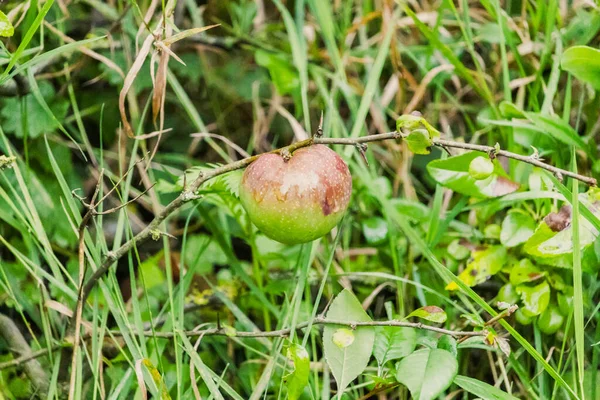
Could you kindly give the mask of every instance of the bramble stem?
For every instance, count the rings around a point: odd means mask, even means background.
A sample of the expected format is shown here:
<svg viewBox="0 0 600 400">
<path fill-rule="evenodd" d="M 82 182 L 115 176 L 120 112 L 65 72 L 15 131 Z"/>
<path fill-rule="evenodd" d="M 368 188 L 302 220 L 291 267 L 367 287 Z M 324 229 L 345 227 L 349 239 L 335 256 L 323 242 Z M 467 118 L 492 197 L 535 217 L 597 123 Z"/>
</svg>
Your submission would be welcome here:
<svg viewBox="0 0 600 400">
<path fill-rule="evenodd" d="M 260 155 L 255 155 L 219 167 L 212 170 L 203 172 L 154 218 L 147 227 L 115 251 L 109 253 L 104 261 L 93 273 L 87 281 L 83 289 L 82 299 L 84 303 L 97 282 L 117 260 L 124 256 L 135 244 L 139 244 L 151 237 L 151 232 L 157 229 L 166 218 L 189 201 L 197 198 L 195 194 L 202 184 L 215 177 L 232 171 L 244 168 L 257 160 Z M 435 146 L 446 148 L 454 148 L 477 151 L 518 160 L 533 165 L 551 172 L 559 177 L 566 176 L 579 180 L 591 186 L 596 186 L 596 179 L 558 168 L 545 163 L 534 156 L 526 156 L 503 150 L 498 150 L 494 147 L 447 140 L 434 137 L 432 139 Z M 389 140 L 396 140 L 405 138 L 407 134 L 396 131 L 387 133 L 369 135 L 356 138 L 332 138 L 316 137 L 297 142 L 285 147 L 274 150 L 268 153 L 279 154 L 285 149 L 291 153 L 295 150 L 315 144 L 334 145 L 352 145 Z M 433 128 L 427 123 L 428 130 Z"/>
</svg>

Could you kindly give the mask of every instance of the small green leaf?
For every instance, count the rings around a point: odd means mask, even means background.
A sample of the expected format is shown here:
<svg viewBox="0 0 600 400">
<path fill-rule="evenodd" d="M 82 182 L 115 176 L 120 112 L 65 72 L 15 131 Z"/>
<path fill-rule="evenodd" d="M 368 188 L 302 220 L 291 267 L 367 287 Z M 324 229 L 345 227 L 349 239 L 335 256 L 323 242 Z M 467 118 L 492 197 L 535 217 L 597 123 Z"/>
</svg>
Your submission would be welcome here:
<svg viewBox="0 0 600 400">
<path fill-rule="evenodd" d="M 288 398 L 290 400 L 295 400 L 299 399 L 305 388 L 308 383 L 310 371 L 310 362 L 308 353 L 305 348 L 297 344 L 290 344 L 287 348 L 286 353 L 287 357 L 294 363 L 294 370 L 283 377 L 285 383 L 287 388 Z"/>
<path fill-rule="evenodd" d="M 373 353 L 378 362 L 379 365 L 383 365 L 389 361 L 399 359 L 412 353 L 415 350 L 417 334 L 415 329 L 403 327 L 385 327 L 381 326 L 376 328 L 376 333 Z"/>
<path fill-rule="evenodd" d="M 557 332 L 561 328 L 563 324 L 565 319 L 557 306 L 551 303 L 544 311 L 537 319 L 537 325 L 541 332 L 551 335 Z"/>
<path fill-rule="evenodd" d="M 451 353 L 455 358 L 458 356 L 457 349 L 457 341 L 452 336 L 448 335 L 444 335 L 438 340 L 437 347 L 437 348 L 445 350 Z"/>
<path fill-rule="evenodd" d="M 3 37 L 10 37 L 14 35 L 14 28 L 12 24 L 8 18 L 7 15 L 0 11 L 0 36 Z"/>
<path fill-rule="evenodd" d="M 421 117 L 416 116 L 408 114 L 406 114 L 399 117 L 396 122 L 396 126 L 398 131 L 400 131 L 403 129 L 414 129 L 419 127 L 423 118 Z"/>
<path fill-rule="evenodd" d="M 424 306 L 410 313 L 406 318 L 416 317 L 418 318 L 437 323 L 441 323 L 446 322 L 447 316 L 444 310 L 439 307 L 435 306 Z"/>
<path fill-rule="evenodd" d="M 433 140 L 432 140 L 428 131 L 424 129 L 415 129 L 409 133 L 405 140 L 408 146 L 409 150 L 416 154 L 421 154 L 425 155 L 430 153 L 430 149 L 433 144 Z"/>
<path fill-rule="evenodd" d="M 517 398 L 497 388 L 479 380 L 464 376 L 455 376 L 454 383 L 466 391 L 484 400 L 517 400 Z"/>
<path fill-rule="evenodd" d="M 460 240 L 456 239 L 449 244 L 447 248 L 448 254 L 457 260 L 462 260 L 466 259 L 470 256 L 471 252 L 467 247 L 460 244 Z"/>
<path fill-rule="evenodd" d="M 571 73 L 578 79 L 592 85 L 595 89 L 600 90 L 600 50 L 585 46 L 574 46 L 565 50 L 561 58 L 561 65 L 562 69 Z"/>
<path fill-rule="evenodd" d="M 489 158 L 481 156 L 477 156 L 471 161 L 469 165 L 469 175 L 476 180 L 482 180 L 486 179 L 491 176 L 494 171 L 494 164 Z"/>
<path fill-rule="evenodd" d="M 545 281 L 533 287 L 521 285 L 516 288 L 517 293 L 520 295 L 524 306 L 521 309 L 523 310 L 523 314 L 528 317 L 532 317 L 541 314 L 548 306 L 550 299 L 550 285 Z"/>
<path fill-rule="evenodd" d="M 547 258 L 551 258 L 563 255 L 571 255 L 573 252 L 573 239 L 572 241 L 573 230 L 571 224 L 557 232 L 552 230 L 544 220 L 538 227 L 534 233 L 527 241 L 524 246 L 524 250 L 528 253 L 536 257 Z M 592 244 L 598 235 L 598 231 L 583 217 L 579 217 L 580 237 L 580 249 L 583 249 Z M 594 215 L 598 215 L 596 211 Z"/>
<path fill-rule="evenodd" d="M 535 230 L 536 224 L 532 217 L 527 214 L 519 212 L 509 212 L 502 224 L 502 227 L 500 235 L 500 242 L 506 247 L 514 247 L 526 242 L 533 234 Z"/>
<path fill-rule="evenodd" d="M 28 94 L 22 98 L 11 98 L 3 99 L 3 107 L 0 107 L 0 113 L 2 128 L 20 138 L 27 136 L 29 138 L 36 138 L 45 133 L 51 133 L 60 126 L 60 122 L 65 118 L 70 104 L 61 96 L 57 96 L 54 89 L 51 84 L 46 81 L 39 82 L 39 94 L 49 106 L 49 110 L 54 115 L 50 115 L 38 101 L 33 93 Z"/>
<path fill-rule="evenodd" d="M 506 174 L 498 162 L 494 160 L 494 171 L 487 179 L 477 180 L 470 174 L 469 170 L 470 164 L 476 157 L 480 157 L 480 152 L 468 152 L 460 155 L 432 161 L 427 165 L 427 169 L 432 178 L 438 183 L 457 192 L 468 196 L 480 198 L 488 198 L 502 196 L 514 192 L 519 189 L 519 184 L 509 180 Z"/>
<path fill-rule="evenodd" d="M 300 88 L 300 80 L 298 74 L 290 62 L 281 54 L 259 50 L 255 52 L 255 57 L 257 64 L 268 69 L 272 80 L 277 90 L 281 95 L 292 94 L 299 94 Z"/>
<path fill-rule="evenodd" d="M 362 224 L 362 229 L 363 235 L 369 245 L 377 245 L 383 243 L 386 239 L 388 235 L 388 227 L 387 223 L 384 219 L 377 217 L 373 217 L 365 220 Z"/>
<path fill-rule="evenodd" d="M 364 326 L 359 326 L 353 331 L 354 341 L 344 348 L 340 348 L 334 341 L 334 336 L 341 328 L 333 325 L 326 325 L 323 334 L 324 355 L 328 365 L 336 381 L 340 397 L 350 382 L 351 382 L 362 373 L 367 366 L 372 353 L 375 335 L 374 327 Z M 349 290 L 344 289 L 333 301 L 326 315 L 326 319 L 359 322 L 368 322 L 372 321 L 363 309 L 361 304 Z"/>
<path fill-rule="evenodd" d="M 404 358 L 398 363 L 397 368 L 396 377 L 398 381 L 408 387 L 414 400 L 431 400 L 437 398 L 444 390 L 448 388 L 456 376 L 458 369 L 458 364 L 455 357 L 448 351 L 440 349 L 431 349 L 428 348 L 419 350 Z"/>
<path fill-rule="evenodd" d="M 532 282 L 544 277 L 546 273 L 537 268 L 529 259 L 522 259 L 518 264 L 514 265 L 510 273 L 510 283 L 515 287 L 523 283 Z"/>
<path fill-rule="evenodd" d="M 507 250 L 502 246 L 491 246 L 482 250 L 473 251 L 473 260 L 467 266 L 458 276 L 459 279 L 469 286 L 474 286 L 485 281 L 500 271 L 507 261 Z M 446 286 L 446 290 L 457 290 L 458 286 L 455 282 L 451 282 Z"/>
</svg>

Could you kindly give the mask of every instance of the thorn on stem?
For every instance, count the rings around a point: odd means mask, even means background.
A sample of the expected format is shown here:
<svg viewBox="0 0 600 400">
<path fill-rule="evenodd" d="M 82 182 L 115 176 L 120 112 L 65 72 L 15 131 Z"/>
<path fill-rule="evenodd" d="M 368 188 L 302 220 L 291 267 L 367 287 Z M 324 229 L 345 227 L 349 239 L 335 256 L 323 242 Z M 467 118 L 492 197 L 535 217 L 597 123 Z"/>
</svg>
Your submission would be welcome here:
<svg viewBox="0 0 600 400">
<path fill-rule="evenodd" d="M 366 151 L 368 147 L 366 144 L 362 143 L 356 143 L 356 147 L 360 154 L 363 160 L 368 167 L 369 165 L 368 160 L 366 156 Z"/>
<path fill-rule="evenodd" d="M 556 178 L 561 182 L 563 182 L 563 175 L 560 171 L 556 171 L 555 174 Z"/>
<path fill-rule="evenodd" d="M 321 113 L 319 124 L 317 130 L 315 134 L 315 137 L 319 138 L 323 136 L 323 128 L 324 114 L 322 110 Z"/>
</svg>

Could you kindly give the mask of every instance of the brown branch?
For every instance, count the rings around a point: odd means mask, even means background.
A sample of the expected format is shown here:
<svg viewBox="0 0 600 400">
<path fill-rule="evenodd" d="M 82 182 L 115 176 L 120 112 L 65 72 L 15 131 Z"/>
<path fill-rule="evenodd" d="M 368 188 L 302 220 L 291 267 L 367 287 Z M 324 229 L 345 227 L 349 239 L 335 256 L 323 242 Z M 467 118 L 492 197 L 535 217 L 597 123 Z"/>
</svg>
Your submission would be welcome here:
<svg viewBox="0 0 600 400">
<path fill-rule="evenodd" d="M 297 330 L 316 325 L 327 325 L 344 326 L 353 329 L 366 326 L 375 327 L 379 326 L 390 327 L 404 327 L 430 331 L 455 337 L 464 337 L 485 336 L 489 333 L 485 330 L 479 331 L 464 331 L 450 330 L 417 322 L 411 322 L 395 320 L 383 321 L 371 321 L 367 322 L 349 321 L 330 319 L 323 317 L 317 317 L 311 322 L 308 321 L 298 324 L 295 329 Z M 287 337 L 291 332 L 290 328 L 268 331 L 235 331 L 221 327 L 207 329 L 186 331 L 183 333 L 188 337 L 219 336 L 225 336 L 241 338 L 260 338 Z M 71 347 L 72 343 L 67 341 L 61 344 L 54 345 L 49 349 L 42 349 L 35 352 L 31 352 L 21 357 L 0 364 L 0 370 L 7 368 L 16 366 L 28 362 L 33 359 L 47 355 L 49 352 Z M 151 330 L 147 330 L 140 333 L 133 329 L 129 334 L 137 335 L 162 339 L 171 339 L 179 334 L 176 332 L 158 332 Z M 124 333 L 120 331 L 110 331 L 111 336 L 118 337 L 123 336 Z M 88 334 L 85 339 L 89 338 Z"/>
<path fill-rule="evenodd" d="M 104 261 L 94 272 L 87 281 L 84 287 L 82 299 L 84 303 L 97 282 L 115 262 L 129 252 L 135 244 L 139 244 L 149 239 L 151 235 L 165 219 L 189 201 L 199 198 L 195 194 L 202 184 L 217 176 L 246 167 L 256 160 L 260 155 L 255 155 L 202 173 L 170 203 L 139 233 L 116 250 L 108 253 Z M 494 152 L 498 155 L 528 163 L 549 171 L 558 176 L 568 176 L 593 186 L 597 183 L 595 179 L 578 174 L 549 165 L 532 156 L 525 156 L 503 150 L 496 151 L 495 147 L 465 143 L 441 139 L 433 139 L 434 145 L 445 148 L 457 148 L 477 151 L 490 154 Z M 286 152 L 291 153 L 296 150 L 313 144 L 338 145 L 355 145 L 388 140 L 396 140 L 407 137 L 407 133 L 393 132 L 351 138 L 330 138 L 316 137 L 297 142 L 289 146 L 269 152 L 279 154 Z"/>
<path fill-rule="evenodd" d="M 29 345 L 16 325 L 11 319 L 4 315 L 0 314 L 0 336 L 4 338 L 10 350 L 22 354 L 21 361 L 24 365 L 24 370 L 33 385 L 42 397 L 46 397 L 49 387 L 49 378 L 39 362 L 33 356 L 37 356 L 37 353 L 33 353 Z M 41 354 L 47 354 L 47 349 Z"/>
<path fill-rule="evenodd" d="M 382 321 L 372 321 L 364 322 L 329 319 L 322 317 L 317 317 L 311 322 L 306 321 L 297 325 L 296 330 L 305 328 L 311 325 L 327 325 L 344 326 L 353 329 L 366 326 L 375 327 L 379 326 L 390 327 L 404 327 L 416 329 L 432 331 L 438 333 L 455 337 L 462 337 L 485 336 L 489 333 L 485 330 L 481 331 L 462 331 L 450 330 L 417 322 L 416 323 L 396 320 Z M 288 328 L 270 331 L 234 331 L 219 327 L 210 329 L 186 331 L 184 333 L 187 337 L 209 336 L 226 336 L 244 338 L 286 337 L 291 333 L 291 329 Z M 144 331 L 143 336 L 166 339 L 174 337 L 179 334 L 175 332 L 166 332 Z M 120 336 L 123 334 L 118 331 L 110 331 L 113 336 Z"/>
</svg>

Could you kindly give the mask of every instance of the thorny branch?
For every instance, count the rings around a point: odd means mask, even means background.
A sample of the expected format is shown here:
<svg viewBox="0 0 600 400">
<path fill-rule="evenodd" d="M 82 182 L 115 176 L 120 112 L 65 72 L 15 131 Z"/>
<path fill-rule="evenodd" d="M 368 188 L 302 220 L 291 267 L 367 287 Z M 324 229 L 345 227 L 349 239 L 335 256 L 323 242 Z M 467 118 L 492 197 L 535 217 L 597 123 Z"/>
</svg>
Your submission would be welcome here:
<svg viewBox="0 0 600 400">
<path fill-rule="evenodd" d="M 312 322 L 308 321 L 298 324 L 295 329 L 299 330 L 316 325 L 325 325 L 344 326 L 354 329 L 367 326 L 374 327 L 378 326 L 397 327 L 404 327 L 430 331 L 454 337 L 468 338 L 469 337 L 484 337 L 488 334 L 488 330 L 474 331 L 468 331 L 450 330 L 417 322 L 411 322 L 395 320 L 383 321 L 348 321 L 332 319 L 328 319 L 322 316 L 315 318 Z M 184 334 L 188 337 L 215 336 L 224 336 L 242 338 L 260 338 L 287 337 L 291 332 L 291 328 L 282 329 L 270 331 L 237 331 L 221 327 L 215 327 L 206 329 L 185 331 Z M 69 348 L 73 344 L 67 341 L 66 343 L 54 345 L 48 349 L 42 349 L 35 352 L 29 352 L 21 357 L 0 364 L 0 370 L 26 363 L 33 359 L 47 355 L 51 351 L 55 351 L 62 348 Z M 144 331 L 140 333 L 134 329 L 127 333 L 163 339 L 171 339 L 179 334 L 176 332 L 158 332 L 151 330 Z M 124 334 L 120 331 L 111 331 L 110 336 L 119 337 Z"/>
<path fill-rule="evenodd" d="M 85 268 L 80 268 L 80 279 L 79 294 L 74 314 L 75 327 L 71 327 L 70 331 L 75 330 L 75 344 L 79 343 L 81 315 L 83 307 L 89 295 L 99 280 L 115 262 L 126 254 L 136 245 L 156 236 L 160 225 L 172 214 L 188 202 L 201 197 L 196 194 L 202 184 L 213 178 L 226 173 L 247 167 L 261 155 L 255 155 L 221 166 L 210 171 L 201 172 L 195 180 L 188 185 L 186 184 L 183 191 L 170 203 L 139 233 L 116 250 L 108 253 L 102 263 L 84 284 Z M 454 148 L 478 151 L 493 156 L 501 156 L 514 159 L 531 164 L 551 172 L 559 177 L 567 176 L 595 186 L 597 180 L 552 166 L 541 161 L 538 157 L 522 155 L 499 149 L 495 147 L 459 142 L 433 137 L 432 142 L 434 146 L 445 148 Z M 315 144 L 334 145 L 351 145 L 359 149 L 363 159 L 367 143 L 391 140 L 400 140 L 407 137 L 409 133 L 397 131 L 354 138 L 322 138 L 322 128 L 318 129 L 317 134 L 313 137 L 270 152 L 272 153 L 291 156 L 295 150 Z M 481 331 L 472 333 L 449 331 L 416 323 L 411 323 L 395 321 L 376 322 L 371 325 L 410 326 L 416 328 L 433 330 L 442 333 L 465 336 L 474 336 L 481 335 Z M 267 335 L 276 336 L 286 335 L 289 331 L 282 330 L 269 332 L 238 332 L 239 337 L 258 337 Z M 419 116 L 412 115 L 406 129 L 413 129 L 419 125 L 423 125 L 430 131 L 438 132 Z M 95 209 L 94 199 L 91 203 L 87 205 L 88 210 L 80 226 L 84 228 L 90 218 L 99 214 Z M 203 331 L 203 335 L 222 335 L 226 334 L 221 328 Z M 341 322 L 319 319 L 313 323 L 325 324 Z M 82 253 L 83 235 L 80 231 L 80 265 Z M 122 207 L 117 207 L 111 211 L 116 211 Z M 159 336 L 168 334 L 160 332 Z M 107 198 L 104 196 L 98 203 Z"/>
<path fill-rule="evenodd" d="M 82 301 L 85 301 L 98 281 L 116 261 L 125 255 L 134 245 L 139 244 L 149 239 L 165 219 L 189 201 L 197 199 L 196 193 L 202 184 L 213 178 L 226 173 L 247 167 L 261 155 L 255 155 L 199 174 L 197 178 L 182 191 L 179 196 L 170 203 L 151 221 L 147 227 L 116 250 L 108 253 L 104 261 L 94 272 L 87 281 L 83 289 Z M 434 146 L 472 150 L 489 154 L 494 151 L 496 155 L 518 160 L 544 169 L 553 173 L 558 176 L 566 176 L 576 179 L 593 186 L 597 184 L 596 179 L 558 168 L 545 163 L 534 157 L 522 155 L 503 150 L 498 150 L 494 147 L 453 141 L 437 138 L 433 140 Z M 349 145 L 354 146 L 361 145 L 371 142 L 376 142 L 390 140 L 397 140 L 405 138 L 407 133 L 395 132 L 377 134 L 354 138 L 333 138 L 315 137 L 294 143 L 292 145 L 271 151 L 276 154 L 292 153 L 296 150 L 313 144 L 338 145 Z"/>
</svg>

